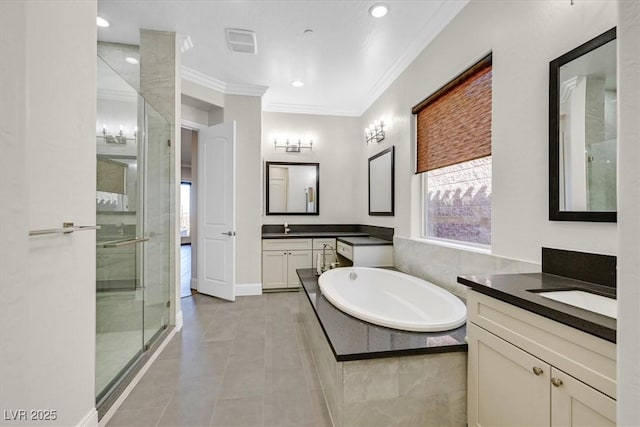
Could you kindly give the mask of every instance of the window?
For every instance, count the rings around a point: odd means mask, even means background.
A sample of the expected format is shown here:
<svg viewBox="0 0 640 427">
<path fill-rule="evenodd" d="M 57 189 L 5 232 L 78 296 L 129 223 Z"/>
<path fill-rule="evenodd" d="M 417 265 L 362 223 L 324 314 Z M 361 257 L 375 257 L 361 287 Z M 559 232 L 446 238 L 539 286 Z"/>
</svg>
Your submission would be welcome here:
<svg viewBox="0 0 640 427">
<path fill-rule="evenodd" d="M 180 237 L 190 237 L 190 201 L 191 183 L 187 182 L 182 182 L 180 188 Z"/>
<path fill-rule="evenodd" d="M 423 174 L 422 186 L 423 200 L 423 237 L 450 240 L 481 245 L 491 245 L 491 85 L 492 57 L 489 55 L 454 79 L 415 107 L 412 112 L 417 115 L 416 172 Z"/>
<path fill-rule="evenodd" d="M 490 245 L 491 241 L 491 157 L 482 158 L 430 171 L 424 174 L 423 182 L 424 200 L 424 237 L 446 239 L 484 245 Z"/>
</svg>

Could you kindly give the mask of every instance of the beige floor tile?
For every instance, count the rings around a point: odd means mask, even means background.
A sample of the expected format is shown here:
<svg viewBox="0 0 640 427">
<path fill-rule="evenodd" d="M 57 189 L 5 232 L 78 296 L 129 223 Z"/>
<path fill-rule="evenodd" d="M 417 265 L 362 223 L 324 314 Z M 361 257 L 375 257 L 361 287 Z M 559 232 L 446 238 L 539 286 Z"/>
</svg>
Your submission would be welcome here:
<svg viewBox="0 0 640 427">
<path fill-rule="evenodd" d="M 300 325 L 296 324 L 298 293 L 283 293 L 239 298 L 236 303 L 228 303 L 200 294 L 182 299 L 184 327 L 167 346 L 109 423 L 109 427 L 198 426 L 232 427 L 236 426 L 259 427 L 265 426 L 328 427 L 330 423 L 328 412 L 320 391 L 314 362 L 309 352 L 300 345 L 301 334 Z"/>
<path fill-rule="evenodd" d="M 211 427 L 254 427 L 263 425 L 264 413 L 264 404 L 262 395 L 257 397 L 219 400 L 214 411 Z"/>
<path fill-rule="evenodd" d="M 138 409 L 128 410 L 120 409 L 116 412 L 107 425 L 107 427 L 144 427 L 155 426 L 160 418 L 164 409 L 165 408 L 154 408 L 150 409 Z"/>
</svg>

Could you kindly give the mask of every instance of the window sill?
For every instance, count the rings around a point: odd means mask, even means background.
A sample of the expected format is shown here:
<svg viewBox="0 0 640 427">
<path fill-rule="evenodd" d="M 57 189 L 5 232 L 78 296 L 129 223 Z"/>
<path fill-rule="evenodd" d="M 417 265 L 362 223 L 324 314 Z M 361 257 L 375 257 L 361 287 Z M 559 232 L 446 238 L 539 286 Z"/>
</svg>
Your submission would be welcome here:
<svg viewBox="0 0 640 427">
<path fill-rule="evenodd" d="M 428 244 L 466 251 L 471 252 L 488 255 L 492 255 L 491 246 L 459 242 L 448 240 L 443 239 L 427 238 L 422 237 L 420 238 L 412 238 L 412 240 Z"/>
</svg>

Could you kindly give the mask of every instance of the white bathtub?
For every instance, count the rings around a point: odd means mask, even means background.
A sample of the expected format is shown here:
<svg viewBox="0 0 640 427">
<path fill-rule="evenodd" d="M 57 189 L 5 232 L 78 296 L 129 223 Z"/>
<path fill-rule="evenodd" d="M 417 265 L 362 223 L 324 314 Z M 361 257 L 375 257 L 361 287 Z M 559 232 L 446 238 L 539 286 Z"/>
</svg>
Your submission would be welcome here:
<svg viewBox="0 0 640 427">
<path fill-rule="evenodd" d="M 431 283 L 403 273 L 385 269 L 358 267 L 345 267 L 327 271 L 319 277 L 319 285 L 323 295 L 335 306 L 342 311 L 359 319 L 378 325 L 401 330 L 423 332 L 436 332 L 454 329 L 464 324 L 466 320 L 466 307 L 460 299 L 447 291 Z"/>
</svg>

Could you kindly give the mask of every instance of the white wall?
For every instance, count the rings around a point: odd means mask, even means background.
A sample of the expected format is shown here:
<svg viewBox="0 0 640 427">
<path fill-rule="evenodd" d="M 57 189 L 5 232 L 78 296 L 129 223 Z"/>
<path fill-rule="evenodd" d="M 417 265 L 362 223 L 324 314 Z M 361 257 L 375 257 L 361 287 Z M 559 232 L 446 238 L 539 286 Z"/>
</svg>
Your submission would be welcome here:
<svg viewBox="0 0 640 427">
<path fill-rule="evenodd" d="M 181 107 L 182 120 L 188 122 L 192 122 L 207 126 L 209 125 L 209 116 L 208 112 L 204 111 L 188 105 L 182 104 Z"/>
<path fill-rule="evenodd" d="M 261 283 L 261 223 L 260 216 L 261 200 L 259 191 L 261 184 L 260 161 L 261 163 L 260 140 L 262 132 L 261 115 L 262 106 L 261 97 L 249 96 L 225 95 L 224 122 L 236 121 L 236 254 L 236 284 L 254 284 Z"/>
<path fill-rule="evenodd" d="M 618 156 L 619 174 L 618 223 L 619 229 L 617 290 L 619 315 L 618 319 L 618 426 L 640 426 L 640 344 L 640 257 L 640 167 L 640 147 L 637 143 L 640 139 L 640 123 L 638 119 L 640 112 L 640 1 L 618 1 L 619 22 L 617 31 L 618 41 L 618 63 L 619 149 Z"/>
<path fill-rule="evenodd" d="M 95 18 L 97 11 L 96 1 L 24 2 L 3 0 L 0 4 L 1 103 L 0 184 L 1 203 L 0 276 L 0 411 L 22 409 L 49 409 L 57 411 L 57 420 L 42 423 L 53 426 L 98 425 L 95 407 L 95 232 L 91 231 L 45 237 L 28 237 L 28 229 L 59 228 L 64 221 L 72 221 L 79 225 L 95 225 L 95 187 L 96 35 Z M 24 421 L 11 422 L 3 419 L 2 425 L 34 425 Z"/>
<path fill-rule="evenodd" d="M 548 222 L 548 62 L 616 25 L 616 3 L 607 1 L 574 2 L 573 6 L 567 1 L 508 2 L 472 0 L 372 106 L 362 116 L 361 129 L 374 120 L 382 118 L 393 123 L 383 144 L 367 147 L 360 156 L 364 159 L 391 144 L 396 145 L 396 216 L 392 218 L 368 217 L 366 199 L 361 197 L 359 222 L 384 226 L 395 226 L 398 235 L 417 237 L 420 232 L 420 179 L 413 175 L 414 123 L 409 109 L 488 53 L 493 51 L 493 171 L 492 254 L 539 263 L 541 246 L 553 247 L 616 255 L 617 251 L 616 224 Z M 360 171 L 358 195 L 366 194 L 366 168 Z"/>
<path fill-rule="evenodd" d="M 356 219 L 357 196 L 355 190 L 356 173 L 361 164 L 368 162 L 358 157 L 360 146 L 365 145 L 358 118 L 269 112 L 264 112 L 262 116 L 263 123 L 262 144 L 262 161 L 260 186 L 254 195 L 262 200 L 261 210 L 263 224 L 281 224 L 286 221 L 290 224 L 346 224 L 355 223 Z M 320 216 L 300 216 L 264 215 L 265 207 L 265 180 L 264 164 L 267 161 L 309 162 L 320 164 Z M 274 150 L 273 141 L 276 137 L 281 139 L 289 137 L 291 141 L 299 137 L 303 138 L 303 143 L 308 143 L 309 139 L 313 139 L 313 151 L 304 150 L 300 153 L 287 153 L 282 149 Z"/>
</svg>

